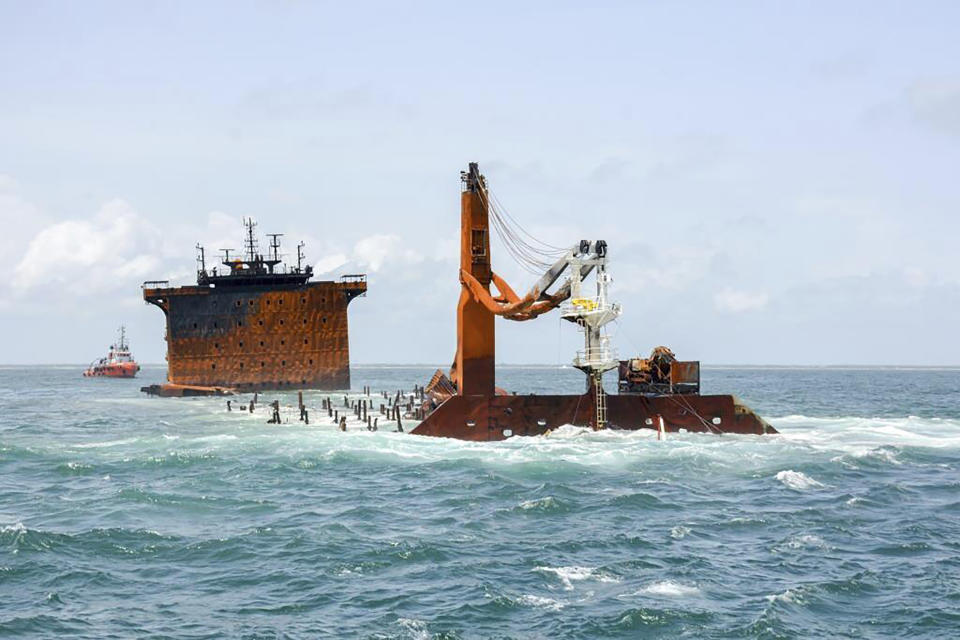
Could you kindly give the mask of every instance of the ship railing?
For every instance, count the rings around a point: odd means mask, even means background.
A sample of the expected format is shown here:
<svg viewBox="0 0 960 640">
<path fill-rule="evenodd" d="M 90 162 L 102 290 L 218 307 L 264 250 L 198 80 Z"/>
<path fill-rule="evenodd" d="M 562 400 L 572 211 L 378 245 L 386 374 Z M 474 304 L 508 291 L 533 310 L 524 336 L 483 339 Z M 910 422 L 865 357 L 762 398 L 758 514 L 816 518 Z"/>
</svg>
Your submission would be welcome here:
<svg viewBox="0 0 960 640">
<path fill-rule="evenodd" d="M 153 280 L 149 281 L 144 281 L 141 288 L 144 290 L 149 289 L 160 289 L 169 288 L 170 280 Z"/>
<path fill-rule="evenodd" d="M 564 302 L 560 307 L 560 313 L 562 317 L 582 317 L 592 315 L 598 315 L 612 311 L 616 313 L 620 307 L 615 303 L 611 303 L 604 298 L 598 297 L 582 297 L 578 298 L 571 298 Z"/>
<path fill-rule="evenodd" d="M 574 366 L 583 368 L 600 369 L 609 369 L 618 365 L 618 354 L 615 348 L 601 346 L 577 351 L 574 360 Z"/>
<path fill-rule="evenodd" d="M 341 276 L 340 281 L 343 283 L 366 283 L 366 274 L 345 274 Z"/>
</svg>

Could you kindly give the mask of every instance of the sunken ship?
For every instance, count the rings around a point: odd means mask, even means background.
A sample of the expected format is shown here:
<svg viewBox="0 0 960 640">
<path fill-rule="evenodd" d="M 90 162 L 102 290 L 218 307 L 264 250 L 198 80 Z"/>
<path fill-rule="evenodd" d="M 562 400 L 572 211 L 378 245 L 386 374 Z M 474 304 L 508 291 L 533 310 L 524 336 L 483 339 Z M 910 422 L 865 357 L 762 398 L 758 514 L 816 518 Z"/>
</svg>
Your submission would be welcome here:
<svg viewBox="0 0 960 640">
<path fill-rule="evenodd" d="M 776 430 L 733 395 L 701 395 L 699 361 L 678 361 L 671 350 L 659 346 L 648 359 L 619 360 L 604 328 L 621 314 L 621 306 L 608 297 L 608 244 L 603 240 L 582 240 L 566 248 L 549 245 L 529 234 L 504 210 L 490 190 L 476 163 L 470 163 L 467 171 L 461 172 L 461 246 L 459 276 L 461 291 L 457 309 L 457 348 L 449 375 L 438 370 L 425 388 L 418 417 L 423 421 L 410 433 L 478 441 L 501 440 L 516 435 L 543 435 L 564 424 L 600 429 L 654 429 L 661 435 L 671 432 L 773 434 Z M 585 374 L 585 393 L 575 395 L 515 395 L 495 386 L 495 318 L 529 322 L 555 309 L 584 335 L 584 348 L 573 358 L 573 366 Z M 496 231 L 509 255 L 535 272 L 544 273 L 523 297 L 493 270 L 490 247 L 490 226 Z M 618 394 L 607 394 L 603 385 L 604 372 L 618 370 Z"/>
<path fill-rule="evenodd" d="M 166 316 L 167 384 L 143 390 L 161 395 L 201 395 L 224 392 L 303 388 L 348 389 L 350 385 L 348 326 L 348 306 L 353 299 L 366 294 L 367 284 L 365 274 L 344 275 L 337 281 L 312 281 L 313 267 L 304 263 L 303 243 L 298 244 L 296 266 L 285 264 L 280 252 L 280 234 L 266 234 L 270 239 L 266 256 L 259 252 L 254 220 L 245 219 L 244 253 L 232 257 L 232 250 L 223 250 L 220 266 L 207 270 L 204 247 L 197 245 L 197 285 L 172 287 L 168 281 L 146 281 L 142 288 L 144 301 L 160 308 Z"/>
</svg>

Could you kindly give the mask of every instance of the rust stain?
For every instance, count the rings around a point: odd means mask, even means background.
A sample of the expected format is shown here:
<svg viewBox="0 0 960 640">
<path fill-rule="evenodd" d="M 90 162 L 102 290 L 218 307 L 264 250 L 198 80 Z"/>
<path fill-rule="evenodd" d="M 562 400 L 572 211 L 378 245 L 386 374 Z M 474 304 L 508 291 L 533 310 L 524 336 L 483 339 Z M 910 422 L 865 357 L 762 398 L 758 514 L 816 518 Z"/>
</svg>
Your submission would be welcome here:
<svg viewBox="0 0 960 640">
<path fill-rule="evenodd" d="M 350 384 L 347 306 L 350 301 L 367 290 L 365 278 L 340 281 L 318 282 L 283 288 L 219 288 L 215 287 L 143 288 L 144 300 L 165 310 L 167 324 L 168 381 L 175 384 L 232 387 L 238 389 L 316 388 L 345 390 Z"/>
</svg>

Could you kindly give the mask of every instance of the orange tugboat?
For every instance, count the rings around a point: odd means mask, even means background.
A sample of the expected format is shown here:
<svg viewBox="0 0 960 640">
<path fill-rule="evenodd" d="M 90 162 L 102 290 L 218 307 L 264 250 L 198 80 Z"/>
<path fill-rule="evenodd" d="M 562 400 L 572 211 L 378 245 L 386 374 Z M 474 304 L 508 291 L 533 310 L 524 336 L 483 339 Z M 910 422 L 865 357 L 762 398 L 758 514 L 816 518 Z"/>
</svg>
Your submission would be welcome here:
<svg viewBox="0 0 960 640">
<path fill-rule="evenodd" d="M 140 368 L 131 355 L 125 334 L 125 327 L 121 326 L 119 342 L 111 346 L 107 356 L 92 363 L 83 373 L 84 377 L 102 377 L 131 378 L 135 377 Z"/>
</svg>

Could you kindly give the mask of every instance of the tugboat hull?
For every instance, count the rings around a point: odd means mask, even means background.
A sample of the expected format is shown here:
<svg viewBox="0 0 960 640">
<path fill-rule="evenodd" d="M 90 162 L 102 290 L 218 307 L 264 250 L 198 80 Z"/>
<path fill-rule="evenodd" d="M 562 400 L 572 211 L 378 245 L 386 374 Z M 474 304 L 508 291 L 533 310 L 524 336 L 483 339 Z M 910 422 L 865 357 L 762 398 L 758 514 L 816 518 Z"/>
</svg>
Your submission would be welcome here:
<svg viewBox="0 0 960 640">
<path fill-rule="evenodd" d="M 84 377 L 100 377 L 123 378 L 134 378 L 140 367 L 135 363 L 120 363 L 120 364 L 100 366 L 87 369 L 83 374 Z"/>
</svg>

